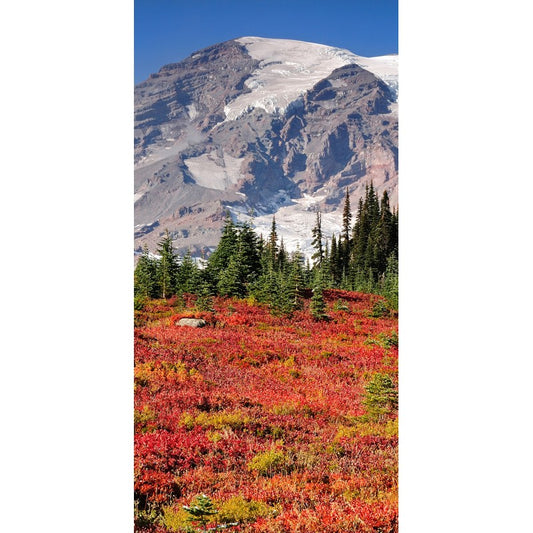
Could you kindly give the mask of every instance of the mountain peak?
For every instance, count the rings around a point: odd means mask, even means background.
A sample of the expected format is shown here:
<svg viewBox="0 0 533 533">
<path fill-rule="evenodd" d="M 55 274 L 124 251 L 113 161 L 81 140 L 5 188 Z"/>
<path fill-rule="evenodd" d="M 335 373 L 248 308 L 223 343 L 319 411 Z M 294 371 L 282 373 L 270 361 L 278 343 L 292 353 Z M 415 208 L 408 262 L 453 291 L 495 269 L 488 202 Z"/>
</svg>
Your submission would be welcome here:
<svg viewBox="0 0 533 533">
<path fill-rule="evenodd" d="M 267 233 L 274 213 L 289 252 L 298 245 L 307 254 L 311 246 L 309 235 L 317 210 L 322 210 L 325 235 L 339 232 L 345 189 L 349 188 L 353 206 L 364 192 L 364 186 L 372 180 L 378 192 L 388 190 L 392 205 L 396 204 L 397 162 L 397 116 L 396 112 L 397 56 L 364 57 L 347 50 L 326 45 L 295 40 L 245 36 L 199 50 L 183 61 L 169 65 L 135 88 L 135 201 L 136 247 L 146 244 L 153 250 L 163 230 L 168 228 L 178 249 L 191 249 L 193 254 L 217 244 L 226 209 L 237 219 L 250 221 L 258 232 Z"/>
</svg>

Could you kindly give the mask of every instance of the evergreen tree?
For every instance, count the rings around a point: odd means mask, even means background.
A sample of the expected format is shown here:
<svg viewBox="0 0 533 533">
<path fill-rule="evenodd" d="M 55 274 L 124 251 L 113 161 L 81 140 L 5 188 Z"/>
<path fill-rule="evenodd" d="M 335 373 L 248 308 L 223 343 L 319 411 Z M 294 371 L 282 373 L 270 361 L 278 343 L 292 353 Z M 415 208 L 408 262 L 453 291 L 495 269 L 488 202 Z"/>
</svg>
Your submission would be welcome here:
<svg viewBox="0 0 533 533">
<path fill-rule="evenodd" d="M 207 532 L 207 524 L 212 520 L 214 515 L 218 514 L 218 513 L 211 499 L 204 494 L 196 497 L 196 498 L 191 506 L 183 506 L 183 508 L 188 514 L 188 521 L 197 525 L 201 528 L 200 531 Z"/>
<path fill-rule="evenodd" d="M 383 278 L 382 294 L 387 300 L 393 309 L 398 309 L 399 303 L 399 294 L 398 271 L 398 260 L 394 251 L 387 259 L 387 266 Z"/>
<path fill-rule="evenodd" d="M 340 277 L 338 261 L 339 256 L 335 234 L 333 234 L 331 238 L 331 249 L 329 265 L 328 264 L 329 270 L 329 274 L 331 279 L 334 286 L 337 286 L 340 280 Z"/>
<path fill-rule="evenodd" d="M 286 250 L 284 245 L 283 238 L 281 238 L 278 252 L 277 261 L 277 268 L 280 272 L 284 272 L 287 267 L 288 263 L 288 259 Z"/>
<path fill-rule="evenodd" d="M 191 256 L 190 251 L 188 251 L 182 261 L 176 277 L 176 293 L 196 293 L 199 287 L 200 277 L 199 269 Z"/>
<path fill-rule="evenodd" d="M 242 281 L 246 286 L 259 276 L 262 268 L 261 263 L 261 258 L 259 250 L 258 237 L 248 223 L 243 223 L 238 232 L 236 253 L 238 254 L 239 267 L 241 272 Z"/>
<path fill-rule="evenodd" d="M 373 262 L 373 267 L 377 270 L 378 274 L 384 273 L 387 266 L 387 259 L 394 250 L 395 246 L 395 236 L 394 217 L 390 210 L 388 194 L 387 191 L 383 191 L 380 209 L 380 217 L 376 227 L 376 233 L 374 245 Z"/>
<path fill-rule="evenodd" d="M 300 310 L 303 306 L 303 301 L 302 297 L 304 284 L 303 257 L 298 247 L 294 253 L 290 265 L 290 272 L 288 282 L 288 299 L 291 303 L 291 310 Z"/>
<path fill-rule="evenodd" d="M 266 252 L 269 265 L 273 268 L 275 268 L 277 264 L 278 252 L 278 247 L 277 242 L 278 236 L 277 236 L 275 216 L 273 216 L 271 230 L 268 240 L 266 244 Z"/>
<path fill-rule="evenodd" d="M 195 305 L 198 310 L 203 311 L 213 312 L 213 300 L 211 292 L 209 283 L 204 279 L 200 276 L 199 288 L 198 286 L 197 294 L 198 296 Z"/>
<path fill-rule="evenodd" d="M 311 258 L 314 260 L 314 266 L 320 269 L 322 265 L 324 259 L 323 238 L 322 230 L 321 225 L 321 214 L 318 210 L 315 225 L 312 230 L 312 237 L 313 235 L 312 245 L 315 250 Z"/>
<path fill-rule="evenodd" d="M 229 212 L 227 211 L 221 238 L 218 245 L 209 258 L 206 269 L 206 278 L 214 289 L 217 286 L 221 273 L 228 267 L 231 256 L 236 253 L 238 234 Z"/>
<path fill-rule="evenodd" d="M 324 278 L 322 270 L 318 269 L 315 276 L 315 282 L 313 288 L 313 293 L 311 298 L 310 307 L 310 312 L 314 319 L 318 321 L 327 319 L 326 310 L 326 305 L 323 292 L 324 290 Z"/>
<path fill-rule="evenodd" d="M 145 245 L 134 272 L 134 295 L 149 298 L 153 298 L 157 297 L 158 293 L 156 274 L 156 261 L 150 257 L 148 247 Z"/>
<path fill-rule="evenodd" d="M 173 247 L 170 235 L 167 229 L 163 238 L 158 245 L 158 252 L 160 258 L 157 264 L 157 278 L 161 296 L 163 298 L 167 298 L 172 295 L 175 291 L 176 278 L 178 270 L 178 262 Z"/>
<path fill-rule="evenodd" d="M 351 226 L 352 216 L 348 189 L 346 189 L 345 201 L 343 211 L 343 220 L 342 241 L 339 237 L 339 250 L 341 258 L 342 271 L 346 272 L 348 269 L 350 259 L 352 244 L 351 235 Z"/>
<path fill-rule="evenodd" d="M 238 297 L 244 296 L 245 290 L 243 279 L 242 271 L 239 264 L 238 254 L 234 254 L 230 259 L 227 268 L 221 272 L 218 278 L 217 288 L 218 292 L 221 296 Z"/>
</svg>

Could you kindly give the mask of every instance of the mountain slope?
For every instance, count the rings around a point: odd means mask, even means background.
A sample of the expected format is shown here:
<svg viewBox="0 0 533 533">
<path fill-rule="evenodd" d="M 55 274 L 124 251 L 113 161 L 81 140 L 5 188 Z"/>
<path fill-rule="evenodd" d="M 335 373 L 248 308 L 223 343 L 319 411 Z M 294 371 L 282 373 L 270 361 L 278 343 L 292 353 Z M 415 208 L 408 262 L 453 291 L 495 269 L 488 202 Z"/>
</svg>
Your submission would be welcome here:
<svg viewBox="0 0 533 533">
<path fill-rule="evenodd" d="M 169 228 L 178 249 L 192 248 L 196 253 L 217 244 L 226 207 L 239 219 L 249 219 L 249 212 L 254 212 L 253 225 L 265 235 L 275 213 L 279 232 L 290 249 L 298 244 L 306 253 L 310 245 L 310 232 L 317 208 L 323 211 L 324 233 L 338 232 L 345 189 L 350 190 L 353 207 L 371 179 L 378 190 L 388 189 L 393 205 L 397 203 L 397 56 L 365 58 L 348 51 L 323 45 L 290 40 L 245 37 L 215 45 L 195 53 L 183 61 L 166 66 L 135 88 L 135 245 L 138 250 L 145 242 L 153 250 L 165 228 Z"/>
</svg>

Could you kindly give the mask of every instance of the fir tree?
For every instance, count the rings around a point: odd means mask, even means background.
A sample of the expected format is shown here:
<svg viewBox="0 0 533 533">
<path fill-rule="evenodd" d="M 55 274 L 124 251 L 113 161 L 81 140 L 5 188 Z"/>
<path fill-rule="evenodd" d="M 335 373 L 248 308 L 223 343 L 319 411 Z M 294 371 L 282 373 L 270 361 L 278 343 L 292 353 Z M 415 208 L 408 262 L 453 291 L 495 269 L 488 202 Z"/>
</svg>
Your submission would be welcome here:
<svg viewBox="0 0 533 533">
<path fill-rule="evenodd" d="M 395 246 L 395 230 L 394 217 L 390 210 L 388 194 L 387 191 L 384 191 L 382 197 L 380 208 L 380 217 L 376 227 L 376 233 L 374 245 L 373 266 L 379 274 L 384 273 L 387 266 L 387 259 L 394 250 Z"/>
<path fill-rule="evenodd" d="M 213 288 L 217 286 L 221 273 L 228 267 L 231 256 L 235 254 L 237 247 L 238 234 L 229 212 L 227 211 L 221 238 L 218 245 L 209 258 L 206 269 L 206 277 Z"/>
<path fill-rule="evenodd" d="M 198 267 L 191 257 L 190 251 L 188 251 L 182 261 L 176 277 L 176 289 L 177 293 L 196 293 L 199 287 L 200 276 Z"/>
<path fill-rule="evenodd" d="M 291 310 L 300 310 L 303 306 L 303 301 L 302 297 L 304 285 L 303 258 L 298 248 L 294 253 L 290 265 L 290 270 L 288 282 L 288 299 L 291 304 Z"/>
<path fill-rule="evenodd" d="M 277 239 L 278 239 L 276 228 L 275 216 L 273 216 L 271 230 L 268 240 L 266 244 L 266 252 L 269 265 L 275 268 L 277 263 L 278 251 Z"/>
<path fill-rule="evenodd" d="M 160 258 L 157 264 L 157 278 L 160 289 L 161 298 L 167 298 L 175 292 L 175 286 L 178 267 L 178 262 L 173 247 L 170 235 L 167 229 L 163 238 L 158 245 L 158 252 Z"/>
<path fill-rule="evenodd" d="M 236 252 L 238 255 L 239 266 L 241 273 L 243 283 L 247 285 L 255 279 L 261 273 L 261 257 L 259 251 L 258 237 L 248 223 L 243 223 L 240 228 L 237 239 L 237 247 Z"/>
<path fill-rule="evenodd" d="M 212 520 L 214 515 L 218 514 L 218 513 L 211 499 L 204 494 L 197 497 L 191 506 L 183 506 L 183 508 L 188 514 L 188 520 L 192 523 L 194 523 L 202 528 L 200 531 L 207 532 L 207 524 Z"/>
<path fill-rule="evenodd" d="M 277 259 L 276 264 L 277 262 L 277 268 L 280 272 L 284 272 L 286 268 L 288 263 L 288 259 L 286 250 L 284 245 L 283 238 L 281 238 L 278 253 Z"/>
<path fill-rule="evenodd" d="M 238 297 L 244 296 L 245 290 L 243 279 L 242 271 L 240 267 L 238 256 L 236 253 L 235 255 L 231 256 L 228 266 L 219 276 L 217 286 L 218 292 L 221 296 Z"/>
<path fill-rule="evenodd" d="M 145 245 L 134 272 L 134 295 L 146 298 L 153 298 L 157 297 L 158 293 L 156 274 L 156 261 L 150 257 L 148 247 Z"/>
<path fill-rule="evenodd" d="M 331 239 L 331 248 L 329 266 L 329 272 L 334 286 L 339 286 L 342 280 L 344 268 L 342 257 L 341 250 L 342 243 L 337 244 L 337 240 L 334 233 Z"/>
<path fill-rule="evenodd" d="M 323 238 L 321 224 L 321 214 L 318 210 L 315 225 L 312 230 L 312 237 L 313 235 L 312 245 L 315 250 L 311 258 L 314 260 L 314 266 L 320 269 L 322 265 L 324 259 Z"/>
<path fill-rule="evenodd" d="M 324 278 L 323 273 L 320 268 L 316 273 L 315 278 L 315 282 L 313 288 L 313 293 L 311 298 L 310 307 L 310 311 L 313 318 L 318 321 L 325 320 L 328 318 L 326 314 L 326 305 L 323 292 L 324 290 Z"/>
<path fill-rule="evenodd" d="M 339 254 L 341 258 L 342 271 L 346 272 L 348 269 L 352 246 L 352 242 L 350 234 L 351 232 L 351 225 L 352 217 L 349 194 L 348 189 L 346 189 L 345 201 L 343 211 L 343 220 L 342 241 L 339 237 Z"/>
</svg>

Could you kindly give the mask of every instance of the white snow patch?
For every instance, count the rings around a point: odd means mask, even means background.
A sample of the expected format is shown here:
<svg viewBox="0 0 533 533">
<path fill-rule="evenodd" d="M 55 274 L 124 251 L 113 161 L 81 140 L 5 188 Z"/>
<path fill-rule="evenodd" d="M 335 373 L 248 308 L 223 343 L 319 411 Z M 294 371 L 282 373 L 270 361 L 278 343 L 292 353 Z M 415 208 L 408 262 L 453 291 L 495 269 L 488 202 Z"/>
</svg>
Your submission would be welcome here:
<svg viewBox="0 0 533 533">
<path fill-rule="evenodd" d="M 398 94 L 398 55 L 386 55 L 384 56 L 380 56 L 368 58 L 366 57 L 360 57 L 358 61 L 358 65 L 372 73 L 384 81 L 392 90 L 396 99 Z"/>
<path fill-rule="evenodd" d="M 194 103 L 191 104 L 186 106 L 187 112 L 190 119 L 190 120 L 194 120 L 198 115 L 198 112 Z"/>
<path fill-rule="evenodd" d="M 251 217 L 245 206 L 227 206 L 236 220 L 250 223 L 256 233 L 266 239 L 270 233 L 273 215 L 276 218 L 276 229 L 280 241 L 282 237 L 285 248 L 289 253 L 298 250 L 309 260 L 314 252 L 312 244 L 312 230 L 316 224 L 316 214 L 319 202 L 327 196 L 319 191 L 313 196 L 305 194 L 303 198 L 293 199 L 290 205 L 285 205 L 279 208 L 274 215 L 270 214 Z M 327 237 L 328 241 L 334 233 L 338 236 L 342 230 L 342 208 L 335 211 L 321 214 L 321 225 L 325 243 Z"/>
<path fill-rule="evenodd" d="M 227 120 L 233 120 L 254 109 L 259 108 L 269 113 L 285 113 L 292 102 L 298 99 L 319 81 L 327 77 L 336 69 L 349 64 L 357 64 L 373 73 L 392 87 L 393 91 L 397 91 L 397 56 L 383 56 L 375 58 L 367 58 L 354 54 L 348 50 L 314 43 L 284 39 L 272 39 L 256 37 L 243 37 L 235 40 L 243 45 L 252 58 L 259 61 L 259 65 L 245 84 L 251 91 L 241 95 L 224 107 Z"/>
<path fill-rule="evenodd" d="M 184 162 L 197 184 L 207 188 L 219 190 L 225 190 L 238 182 L 243 176 L 240 170 L 240 166 L 244 158 L 235 158 L 225 153 L 222 158 L 218 157 L 213 153 L 209 153 L 193 158 L 185 159 Z"/>
</svg>

